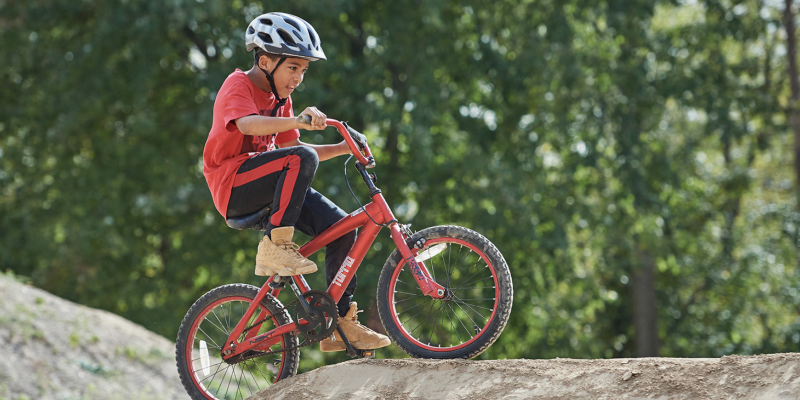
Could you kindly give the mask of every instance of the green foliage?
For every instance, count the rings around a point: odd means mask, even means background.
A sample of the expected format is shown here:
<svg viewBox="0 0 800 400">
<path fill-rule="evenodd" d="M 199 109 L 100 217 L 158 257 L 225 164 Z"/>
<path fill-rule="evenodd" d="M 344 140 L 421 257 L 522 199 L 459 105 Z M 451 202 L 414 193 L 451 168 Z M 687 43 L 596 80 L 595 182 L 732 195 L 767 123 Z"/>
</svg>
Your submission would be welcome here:
<svg viewBox="0 0 800 400">
<path fill-rule="evenodd" d="M 797 257 L 791 145 L 784 114 L 787 103 L 781 12 L 757 1 L 511 1 L 468 1 L 455 2 L 303 1 L 291 2 L 283 11 L 303 16 L 320 32 L 329 61 L 312 63 L 304 83 L 292 97 L 297 110 L 311 105 L 366 131 L 378 160 L 379 185 L 400 219 L 418 229 L 437 224 L 460 224 L 485 234 L 501 249 L 511 267 L 516 289 L 514 312 L 504 335 L 482 358 L 610 357 L 635 355 L 632 295 L 633 277 L 650 261 L 654 267 L 661 353 L 670 356 L 716 356 L 724 354 L 793 351 L 799 347 Z M 172 338 L 191 303 L 211 287 L 230 282 L 264 283 L 252 274 L 258 234 L 229 230 L 215 211 L 200 168 L 216 90 L 234 68 L 248 69 L 253 60 L 241 42 L 246 23 L 266 9 L 259 3 L 211 0 L 194 2 L 129 0 L 121 2 L 0 2 L 0 81 L 0 223 L 0 267 L 70 300 L 112 311 Z M 384 233 L 361 266 L 357 297 L 372 327 L 378 323 L 373 298 L 379 272 L 393 245 Z M 341 159 L 322 163 L 313 185 L 349 211 L 357 207 L 343 181 Z M 346 357 L 305 350 L 301 371 Z M 306 142 L 329 143 L 338 140 L 335 132 L 303 133 Z M 322 273 L 308 277 L 312 287 L 325 287 Z M 402 357 L 396 349 L 381 353 L 385 356 Z"/>
</svg>

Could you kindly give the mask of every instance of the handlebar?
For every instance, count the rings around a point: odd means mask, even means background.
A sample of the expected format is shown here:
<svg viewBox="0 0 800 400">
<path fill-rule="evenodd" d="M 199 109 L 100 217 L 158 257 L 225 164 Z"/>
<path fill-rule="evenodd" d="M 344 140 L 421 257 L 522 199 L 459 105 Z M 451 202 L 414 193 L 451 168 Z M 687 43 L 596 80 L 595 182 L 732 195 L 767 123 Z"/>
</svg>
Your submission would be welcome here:
<svg viewBox="0 0 800 400">
<path fill-rule="evenodd" d="M 365 136 L 347 125 L 348 124 L 332 119 L 326 119 L 327 124 L 336 127 L 345 140 L 357 160 L 364 166 L 368 168 L 373 168 L 376 164 L 370 150 Z M 296 117 L 297 123 L 306 124 L 311 124 L 311 116 L 306 114 L 302 114 Z"/>
</svg>

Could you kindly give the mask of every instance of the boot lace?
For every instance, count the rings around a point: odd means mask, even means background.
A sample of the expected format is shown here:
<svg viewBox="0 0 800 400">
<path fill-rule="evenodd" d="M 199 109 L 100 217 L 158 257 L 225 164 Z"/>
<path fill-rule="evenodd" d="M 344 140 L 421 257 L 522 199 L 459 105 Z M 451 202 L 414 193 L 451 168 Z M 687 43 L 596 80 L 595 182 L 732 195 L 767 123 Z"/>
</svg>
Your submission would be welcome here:
<svg viewBox="0 0 800 400">
<path fill-rule="evenodd" d="M 358 317 L 357 314 L 362 312 L 364 310 L 357 310 L 354 314 L 351 321 L 356 325 L 361 326 L 359 327 L 363 327 L 365 326 L 361 325 L 357 318 Z"/>
<path fill-rule="evenodd" d="M 284 243 L 274 243 L 277 247 L 295 254 L 298 256 L 302 257 L 299 252 L 298 250 L 301 247 L 293 242 L 286 242 Z"/>
</svg>

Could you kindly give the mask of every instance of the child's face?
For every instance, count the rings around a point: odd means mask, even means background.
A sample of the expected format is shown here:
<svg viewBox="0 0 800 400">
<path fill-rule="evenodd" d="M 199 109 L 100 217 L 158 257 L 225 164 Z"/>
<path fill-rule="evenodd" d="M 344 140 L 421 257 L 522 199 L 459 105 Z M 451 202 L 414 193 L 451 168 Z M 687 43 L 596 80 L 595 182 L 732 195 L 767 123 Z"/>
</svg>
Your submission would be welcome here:
<svg viewBox="0 0 800 400">
<path fill-rule="evenodd" d="M 289 96 L 303 80 L 303 77 L 308 68 L 309 61 L 297 58 L 287 58 L 278 68 L 273 75 L 276 88 L 280 97 L 285 98 Z M 266 70 L 271 71 L 277 61 L 274 62 L 269 60 Z M 262 60 L 268 60 L 268 57 L 262 57 Z"/>
</svg>

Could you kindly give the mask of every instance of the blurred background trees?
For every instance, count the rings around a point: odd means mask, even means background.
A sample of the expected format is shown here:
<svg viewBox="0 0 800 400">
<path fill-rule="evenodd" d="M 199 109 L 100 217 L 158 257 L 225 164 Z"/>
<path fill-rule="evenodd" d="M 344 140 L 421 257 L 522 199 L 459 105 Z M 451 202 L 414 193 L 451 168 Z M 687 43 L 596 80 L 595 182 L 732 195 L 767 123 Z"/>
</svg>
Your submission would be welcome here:
<svg viewBox="0 0 800 400">
<path fill-rule="evenodd" d="M 797 185 L 793 167 L 795 142 L 790 121 L 795 109 L 789 60 L 797 54 L 784 22 L 796 19 L 791 1 L 407 1 L 296 1 L 287 4 L 212 0 L 139 1 L 0 1 L 0 221 L 0 269 L 29 277 L 34 284 L 78 303 L 110 310 L 172 339 L 190 303 L 210 288 L 233 281 L 262 285 L 252 272 L 258 233 L 231 231 L 214 209 L 202 172 L 202 154 L 216 91 L 234 68 L 249 69 L 253 58 L 243 47 L 243 32 L 250 20 L 263 12 L 282 11 L 302 16 L 319 31 L 329 61 L 312 63 L 303 85 L 292 97 L 297 110 L 312 105 L 365 131 L 377 156 L 379 184 L 400 219 L 417 229 L 443 223 L 461 224 L 485 234 L 500 248 L 512 269 L 516 291 L 513 316 L 503 336 L 482 358 L 701 356 L 800 350 Z M 359 271 L 358 300 L 372 326 L 379 325 L 373 299 L 378 274 L 392 247 L 388 235 L 382 235 Z M 322 163 L 313 185 L 350 212 L 357 207 L 344 182 L 342 158 Z M 304 369 L 344 358 L 307 349 Z M 334 130 L 302 134 L 306 142 L 327 143 L 339 140 Z M 322 273 L 310 277 L 311 286 L 324 287 Z M 356 184 L 362 203 L 368 195 Z M 395 348 L 382 355 L 400 357 Z"/>
</svg>

